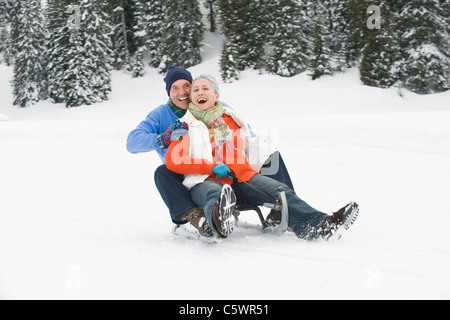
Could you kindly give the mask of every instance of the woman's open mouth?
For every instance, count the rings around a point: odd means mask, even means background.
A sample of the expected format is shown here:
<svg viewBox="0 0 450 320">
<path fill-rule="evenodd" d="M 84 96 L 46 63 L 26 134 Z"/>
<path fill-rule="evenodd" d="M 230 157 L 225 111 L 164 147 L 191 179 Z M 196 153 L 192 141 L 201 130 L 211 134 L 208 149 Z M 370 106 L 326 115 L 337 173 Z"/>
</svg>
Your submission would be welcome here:
<svg viewBox="0 0 450 320">
<path fill-rule="evenodd" d="M 198 104 L 202 105 L 206 103 L 207 103 L 207 99 L 205 98 L 200 98 L 197 100 Z"/>
</svg>

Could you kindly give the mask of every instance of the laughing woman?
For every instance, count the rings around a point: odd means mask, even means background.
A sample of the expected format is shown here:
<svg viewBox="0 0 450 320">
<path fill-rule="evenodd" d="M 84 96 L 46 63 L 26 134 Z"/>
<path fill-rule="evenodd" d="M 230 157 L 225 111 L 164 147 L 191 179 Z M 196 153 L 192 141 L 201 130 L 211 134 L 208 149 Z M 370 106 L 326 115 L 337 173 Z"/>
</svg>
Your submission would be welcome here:
<svg viewBox="0 0 450 320">
<path fill-rule="evenodd" d="M 275 180 L 258 174 L 263 164 L 259 159 L 267 158 L 259 155 L 260 150 L 256 144 L 256 140 L 251 138 L 247 123 L 234 111 L 223 107 L 219 100 L 219 87 L 217 81 L 210 75 L 201 75 L 193 81 L 189 111 L 181 120 L 189 125 L 189 132 L 182 140 L 172 143 L 166 155 L 166 164 L 169 169 L 176 173 L 185 175 L 184 186 L 189 189 L 193 200 L 198 206 L 204 208 L 204 217 L 192 214 L 186 218 L 203 236 L 210 237 L 215 234 L 221 237 L 228 237 L 234 229 L 234 207 L 236 200 L 235 189 L 239 188 L 240 200 L 252 205 L 262 205 L 273 201 L 273 197 L 278 198 L 280 188 L 286 193 L 289 213 L 289 228 L 300 238 L 306 240 L 327 239 L 343 226 L 347 226 L 355 220 L 358 210 L 356 203 L 350 204 L 331 215 L 318 211 L 299 198 L 291 188 Z M 247 182 L 267 192 L 267 195 L 262 194 L 242 182 Z M 231 198 L 232 208 L 227 208 L 222 204 L 224 198 Z M 234 182 L 231 174 L 237 178 Z"/>
</svg>

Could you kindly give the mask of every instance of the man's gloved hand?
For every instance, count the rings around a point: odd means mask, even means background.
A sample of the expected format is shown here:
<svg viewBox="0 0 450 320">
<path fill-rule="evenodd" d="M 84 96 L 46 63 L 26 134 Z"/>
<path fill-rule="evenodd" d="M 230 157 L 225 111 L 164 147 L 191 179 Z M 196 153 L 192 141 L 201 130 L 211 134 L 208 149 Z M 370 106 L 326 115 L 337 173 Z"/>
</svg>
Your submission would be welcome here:
<svg viewBox="0 0 450 320">
<path fill-rule="evenodd" d="M 226 164 L 218 164 L 213 168 L 212 172 L 216 175 L 217 179 L 219 179 L 225 177 L 229 179 L 231 179 L 230 172 L 230 170 Z"/>
<path fill-rule="evenodd" d="M 169 127 L 167 131 L 157 137 L 157 142 L 158 146 L 162 149 L 167 149 L 173 141 L 177 141 L 182 139 L 182 137 L 188 133 L 189 129 L 188 125 L 185 123 L 178 120 L 174 124 Z"/>
</svg>

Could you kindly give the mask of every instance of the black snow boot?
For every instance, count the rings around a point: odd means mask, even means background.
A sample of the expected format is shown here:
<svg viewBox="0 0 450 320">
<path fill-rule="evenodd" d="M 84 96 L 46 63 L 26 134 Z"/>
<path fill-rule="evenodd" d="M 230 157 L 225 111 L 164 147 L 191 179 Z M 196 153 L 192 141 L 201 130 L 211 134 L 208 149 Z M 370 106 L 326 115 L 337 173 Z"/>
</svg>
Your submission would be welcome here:
<svg viewBox="0 0 450 320">
<path fill-rule="evenodd" d="M 342 232 L 347 230 L 354 224 L 358 217 L 359 213 L 359 207 L 357 203 L 353 202 L 347 205 L 334 213 L 327 219 L 322 227 L 318 232 L 318 236 L 326 240 L 328 240 L 334 237 L 338 237 L 339 240 L 342 236 Z"/>
</svg>

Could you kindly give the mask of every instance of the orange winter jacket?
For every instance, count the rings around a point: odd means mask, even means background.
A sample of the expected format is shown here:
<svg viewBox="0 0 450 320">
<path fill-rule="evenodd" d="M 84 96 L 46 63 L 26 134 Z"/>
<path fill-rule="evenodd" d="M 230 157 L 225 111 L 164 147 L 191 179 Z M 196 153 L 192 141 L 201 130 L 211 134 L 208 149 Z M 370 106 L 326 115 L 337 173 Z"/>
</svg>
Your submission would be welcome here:
<svg viewBox="0 0 450 320">
<path fill-rule="evenodd" d="M 190 144 L 191 143 L 189 134 L 185 135 L 182 140 L 172 142 L 166 155 L 165 158 L 167 168 L 175 173 L 187 175 L 209 175 L 208 180 L 212 180 L 220 182 L 212 172 L 213 168 L 219 164 L 226 164 L 235 175 L 241 180 L 247 182 L 251 180 L 257 173 L 252 169 L 243 153 L 243 142 L 240 133 L 240 128 L 230 115 L 224 114 L 223 118 L 229 127 L 233 134 L 233 144 L 236 149 L 228 148 L 224 146 L 219 150 L 214 138 L 210 136 L 210 140 L 212 147 L 212 157 L 213 161 L 209 161 L 205 159 L 194 159 L 189 156 Z M 231 185 L 233 179 L 222 178 L 222 183 Z"/>
</svg>

